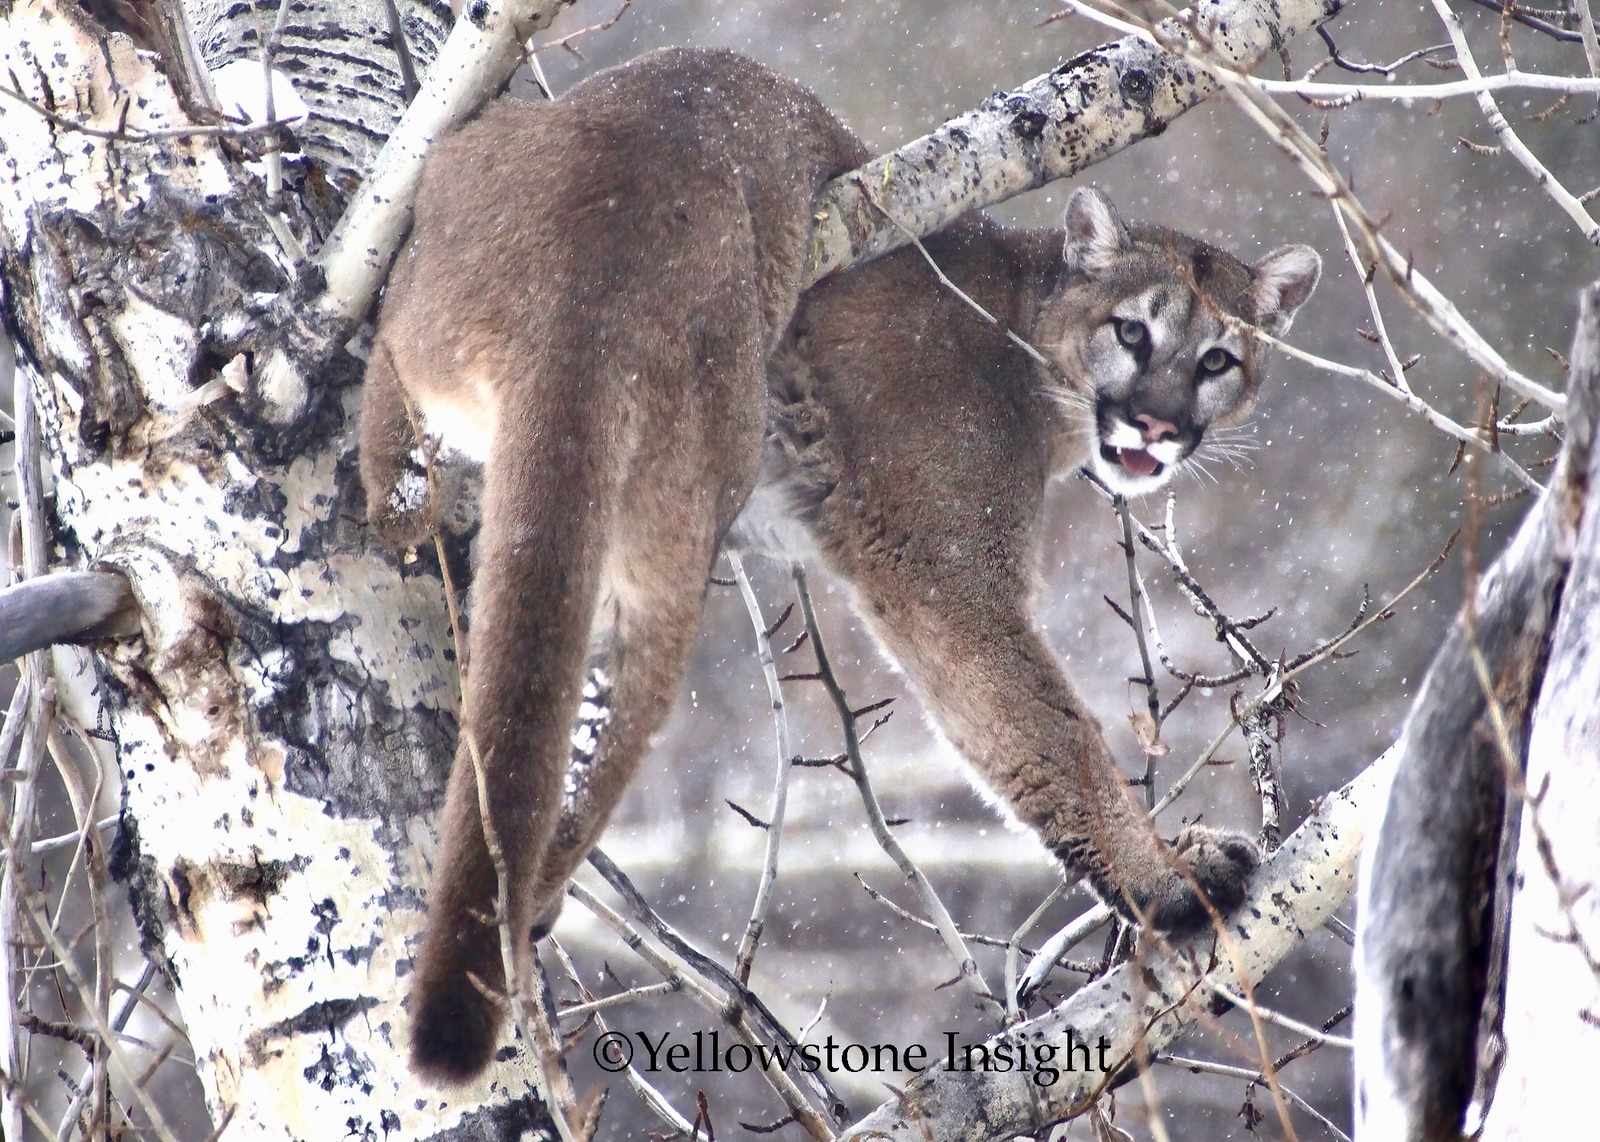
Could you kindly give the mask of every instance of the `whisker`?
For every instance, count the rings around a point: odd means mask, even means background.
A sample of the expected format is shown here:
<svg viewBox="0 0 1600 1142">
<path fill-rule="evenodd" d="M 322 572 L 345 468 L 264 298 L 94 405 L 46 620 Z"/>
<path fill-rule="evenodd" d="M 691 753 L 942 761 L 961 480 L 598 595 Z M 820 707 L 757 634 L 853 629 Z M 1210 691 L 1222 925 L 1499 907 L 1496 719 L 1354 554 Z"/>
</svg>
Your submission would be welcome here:
<svg viewBox="0 0 1600 1142">
<path fill-rule="evenodd" d="M 1234 471 L 1243 471 L 1252 466 L 1254 459 L 1249 453 L 1236 451 L 1227 447 L 1212 447 L 1207 449 L 1205 458 L 1209 459 L 1213 457 L 1220 459 L 1228 463 Z"/>
<path fill-rule="evenodd" d="M 1089 398 L 1083 394 L 1072 389 L 1061 387 L 1048 387 L 1045 391 L 1052 401 L 1062 408 L 1075 408 L 1087 411 L 1091 406 Z"/>
<path fill-rule="evenodd" d="M 1194 454 L 1191 455 L 1181 462 L 1182 469 L 1193 476 L 1197 484 L 1203 486 L 1202 476 L 1211 481 L 1213 485 L 1220 486 L 1220 481 L 1209 469 L 1201 459 Z"/>
<path fill-rule="evenodd" d="M 1067 394 L 1050 390 L 1047 394 L 1059 410 L 1072 425 L 1092 428 L 1094 424 L 1094 415 L 1087 402 L 1080 403 Z"/>
</svg>

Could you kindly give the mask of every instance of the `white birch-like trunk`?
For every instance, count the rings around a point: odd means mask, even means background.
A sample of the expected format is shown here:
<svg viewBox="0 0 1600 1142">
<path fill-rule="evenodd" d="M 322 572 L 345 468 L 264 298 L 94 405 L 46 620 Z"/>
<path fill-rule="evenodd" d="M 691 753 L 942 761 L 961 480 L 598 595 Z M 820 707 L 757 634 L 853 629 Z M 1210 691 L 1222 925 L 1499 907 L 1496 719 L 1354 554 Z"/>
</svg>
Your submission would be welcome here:
<svg viewBox="0 0 1600 1142">
<path fill-rule="evenodd" d="M 1600 1057 L 1600 647 L 1596 616 L 1600 611 L 1600 505 L 1594 495 L 1600 473 L 1600 452 L 1593 451 L 1584 485 L 1588 489 L 1545 677 L 1530 729 L 1526 783 L 1535 807 L 1524 810 L 1512 907 L 1503 1031 L 1506 1042 L 1505 1062 L 1482 1137 L 1491 1141 L 1585 1136 L 1595 1128 L 1590 1089 L 1596 1059 Z M 1600 315 L 1600 286 L 1588 291 L 1588 312 Z"/>
<path fill-rule="evenodd" d="M 102 761 L 123 780 L 126 811 L 119 848 L 147 950 L 171 972 L 212 1114 L 232 1138 L 485 1137 L 542 1120 L 525 1072 L 508 1065 L 476 1089 L 425 1098 L 405 1069 L 403 997 L 428 874 L 432 816 L 453 750 L 455 674 L 438 578 L 403 568 L 365 533 L 351 434 L 360 366 L 346 357 L 317 375 L 308 414 L 279 434 L 231 392 L 200 408 L 190 394 L 233 355 L 265 347 L 241 339 L 272 294 L 294 288 L 262 213 L 261 192 L 212 138 L 120 143 L 68 130 L 11 101 L 0 104 L 7 308 L 16 321 L 55 479 L 57 534 L 65 563 L 119 568 L 128 575 L 144 612 L 144 636 L 103 656 L 101 679 L 57 677 L 62 700 L 92 727 L 97 701 L 109 708 L 116 741 Z M 11 11 L 0 53 L 30 99 L 101 130 L 157 130 L 189 121 L 150 45 L 95 27 L 76 4 L 40 4 Z M 380 3 L 295 12 L 285 24 L 299 90 L 320 116 L 302 134 L 327 176 L 347 188 L 369 165 L 403 104 Z M 212 64 L 256 54 L 272 11 L 227 19 L 217 6 L 195 6 L 196 35 Z M 402 4 L 411 47 L 426 63 L 441 34 L 436 12 Z M 340 200 L 326 194 L 299 218 L 312 229 L 335 216 Z"/>
</svg>

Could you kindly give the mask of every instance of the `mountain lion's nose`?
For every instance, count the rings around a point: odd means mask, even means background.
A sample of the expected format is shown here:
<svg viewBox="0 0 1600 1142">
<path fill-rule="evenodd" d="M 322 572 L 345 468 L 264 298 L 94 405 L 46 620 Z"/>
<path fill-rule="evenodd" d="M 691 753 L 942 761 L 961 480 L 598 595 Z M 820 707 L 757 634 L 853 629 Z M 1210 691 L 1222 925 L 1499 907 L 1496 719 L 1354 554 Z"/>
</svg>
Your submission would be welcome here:
<svg viewBox="0 0 1600 1142">
<path fill-rule="evenodd" d="M 1176 439 L 1178 435 L 1177 426 L 1148 414 L 1139 414 L 1133 417 L 1134 423 L 1140 427 L 1144 440 L 1147 444 Z"/>
</svg>

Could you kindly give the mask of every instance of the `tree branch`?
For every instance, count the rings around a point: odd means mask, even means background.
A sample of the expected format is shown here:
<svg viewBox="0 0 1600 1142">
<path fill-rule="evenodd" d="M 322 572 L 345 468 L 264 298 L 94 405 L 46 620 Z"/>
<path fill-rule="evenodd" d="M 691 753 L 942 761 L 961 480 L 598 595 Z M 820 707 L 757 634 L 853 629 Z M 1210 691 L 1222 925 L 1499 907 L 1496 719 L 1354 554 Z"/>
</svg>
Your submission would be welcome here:
<svg viewBox="0 0 1600 1142">
<path fill-rule="evenodd" d="M 1198 938 L 1173 955 L 1136 957 L 1043 1016 L 1007 1030 L 1005 1039 L 1026 1035 L 1030 1046 L 1055 1045 L 1058 1064 L 1069 1058 L 1069 1043 L 1091 1044 L 1093 1066 L 1062 1071 L 1050 1086 L 1035 1081 L 1040 1072 L 944 1071 L 924 1074 L 842 1136 L 841 1142 L 937 1138 L 944 1142 L 984 1142 L 1034 1131 L 1083 1111 L 1115 1071 L 1141 1049 L 1151 1054 L 1209 1016 L 1213 997 L 1198 982 L 1209 975 L 1231 990 L 1243 979 L 1255 984 L 1345 902 L 1353 886 L 1355 858 L 1364 836 L 1364 827 L 1389 780 L 1392 749 L 1340 790 L 1325 797 L 1320 806 L 1259 869 L 1249 899 L 1228 919 L 1226 949 L 1237 961 L 1216 966 L 1211 936 Z M 1110 1071 L 1099 1071 L 1097 1046 L 1104 1036 Z"/>
<path fill-rule="evenodd" d="M 0 590 L 0 662 L 8 662 L 29 653 L 62 643 L 78 643 L 101 638 L 138 634 L 141 614 L 126 577 L 114 571 L 69 571 L 47 575 Z"/>
<path fill-rule="evenodd" d="M 284 338 L 256 373 L 257 389 L 278 420 L 291 421 L 303 410 L 308 394 L 308 376 L 314 366 L 347 337 L 350 329 L 369 309 L 409 223 L 411 206 L 428 148 L 439 134 L 463 121 L 502 87 L 521 59 L 522 40 L 548 25 L 571 0 L 478 0 L 464 9 L 434 65 L 335 229 L 314 258 L 325 279 L 325 288 L 312 305 L 296 305 L 283 330 Z"/>
<path fill-rule="evenodd" d="M 1051 181 L 1073 175 L 1142 139 L 1162 132 L 1170 122 L 1217 90 L 1220 82 L 1181 57 L 1135 34 L 1092 49 L 1009 92 L 999 92 L 977 109 L 831 183 L 819 197 L 808 281 L 812 283 L 855 263 L 878 257 L 910 241 L 891 217 L 918 236 L 937 231 L 967 211 L 997 203 Z M 1225 0 L 1190 11 L 1210 47 L 1225 61 L 1241 69 L 1336 15 L 1340 0 Z M 1193 43 L 1193 34 L 1175 19 L 1161 25 L 1179 43 Z"/>
</svg>

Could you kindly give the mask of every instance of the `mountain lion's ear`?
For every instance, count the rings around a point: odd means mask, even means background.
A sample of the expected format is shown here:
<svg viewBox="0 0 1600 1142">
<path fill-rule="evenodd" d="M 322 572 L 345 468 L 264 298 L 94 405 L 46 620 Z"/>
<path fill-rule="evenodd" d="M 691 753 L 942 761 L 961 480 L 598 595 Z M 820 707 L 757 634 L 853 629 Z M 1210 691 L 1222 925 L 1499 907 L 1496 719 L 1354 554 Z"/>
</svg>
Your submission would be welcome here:
<svg viewBox="0 0 1600 1142">
<path fill-rule="evenodd" d="M 1321 259 L 1315 250 L 1305 245 L 1288 245 L 1273 251 L 1252 268 L 1254 280 L 1252 291 L 1257 325 L 1270 334 L 1279 335 L 1287 331 L 1296 312 L 1311 295 L 1320 277 Z"/>
<path fill-rule="evenodd" d="M 1069 268 L 1092 274 L 1108 266 L 1119 256 L 1132 248 L 1132 240 L 1108 198 L 1096 188 L 1086 187 L 1075 190 L 1068 202 L 1065 214 L 1066 238 L 1064 248 L 1064 258 Z"/>
</svg>

